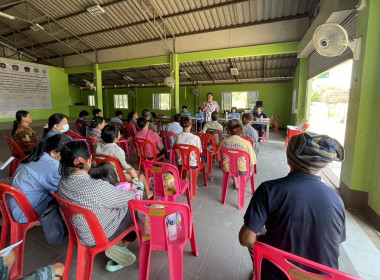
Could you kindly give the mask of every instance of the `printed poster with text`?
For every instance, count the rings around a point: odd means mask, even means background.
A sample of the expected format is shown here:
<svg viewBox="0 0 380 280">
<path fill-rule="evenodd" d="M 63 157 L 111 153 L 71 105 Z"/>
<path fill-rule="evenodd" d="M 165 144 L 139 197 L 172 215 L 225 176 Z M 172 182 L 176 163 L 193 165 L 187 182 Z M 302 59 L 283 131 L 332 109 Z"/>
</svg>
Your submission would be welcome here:
<svg viewBox="0 0 380 280">
<path fill-rule="evenodd" d="M 32 110 L 37 109 L 51 109 L 51 96 L 50 87 L 49 68 L 45 66 L 5 60 L 0 59 L 0 110 L 3 111 Z"/>
</svg>

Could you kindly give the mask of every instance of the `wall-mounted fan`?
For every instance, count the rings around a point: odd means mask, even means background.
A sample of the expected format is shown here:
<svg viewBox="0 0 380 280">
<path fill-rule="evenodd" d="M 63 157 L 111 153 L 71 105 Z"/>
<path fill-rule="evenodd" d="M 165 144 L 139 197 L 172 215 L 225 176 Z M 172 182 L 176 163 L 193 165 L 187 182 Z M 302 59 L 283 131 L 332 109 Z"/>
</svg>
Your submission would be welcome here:
<svg viewBox="0 0 380 280">
<path fill-rule="evenodd" d="M 94 84 L 87 80 L 82 80 L 86 83 L 86 87 L 91 90 L 96 90 L 96 86 Z"/>
<path fill-rule="evenodd" d="M 174 89 L 175 83 L 175 79 L 169 76 L 170 77 L 166 77 L 164 80 L 164 84 L 169 87 Z"/>
<path fill-rule="evenodd" d="M 349 40 L 347 32 L 341 25 L 333 23 L 327 23 L 323 24 L 316 29 L 313 36 L 313 44 L 316 50 L 320 55 L 329 57 L 333 57 L 341 55 L 346 49 L 348 46 L 352 51 L 354 60 L 358 60 L 360 57 L 361 37 Z"/>
<path fill-rule="evenodd" d="M 200 91 L 197 85 L 196 85 L 194 89 L 192 91 L 193 95 L 198 96 L 199 96 L 200 92 Z"/>
</svg>

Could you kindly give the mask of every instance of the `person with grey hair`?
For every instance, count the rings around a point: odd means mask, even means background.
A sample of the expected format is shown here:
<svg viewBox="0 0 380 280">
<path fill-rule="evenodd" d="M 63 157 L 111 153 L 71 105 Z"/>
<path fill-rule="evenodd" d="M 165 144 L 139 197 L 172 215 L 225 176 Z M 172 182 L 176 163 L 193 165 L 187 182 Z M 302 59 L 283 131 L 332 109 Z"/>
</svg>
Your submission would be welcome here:
<svg viewBox="0 0 380 280">
<path fill-rule="evenodd" d="M 343 161 L 345 153 L 341 144 L 328 136 L 305 132 L 292 137 L 287 147 L 287 160 L 290 167 L 290 173 L 282 178 L 263 182 L 254 193 L 244 217 L 244 223 L 239 234 L 240 245 L 248 247 L 252 258 L 252 249 L 255 241 L 259 241 L 274 247 L 327 266 L 338 269 L 339 245 L 346 239 L 345 218 L 345 209 L 342 200 L 336 192 L 328 187 L 316 174 L 323 168 L 333 161 Z M 270 280 L 288 279 L 279 269 L 267 260 L 262 261 L 262 278 Z"/>
</svg>

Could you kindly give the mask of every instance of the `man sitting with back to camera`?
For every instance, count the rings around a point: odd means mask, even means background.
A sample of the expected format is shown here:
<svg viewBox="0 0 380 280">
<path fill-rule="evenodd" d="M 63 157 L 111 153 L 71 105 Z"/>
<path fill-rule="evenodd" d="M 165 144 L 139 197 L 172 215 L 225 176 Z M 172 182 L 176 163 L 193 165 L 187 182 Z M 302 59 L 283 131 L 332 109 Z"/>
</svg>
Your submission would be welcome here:
<svg viewBox="0 0 380 280">
<path fill-rule="evenodd" d="M 344 149 L 338 141 L 325 135 L 319 135 L 309 132 L 294 135 L 290 140 L 287 149 L 287 160 L 290 167 L 290 173 L 285 177 L 279 179 L 263 182 L 254 193 L 244 217 L 244 223 L 239 234 L 240 245 L 248 247 L 251 257 L 253 253 L 252 247 L 256 240 L 296 255 L 333 268 L 338 269 L 339 245 L 346 239 L 345 220 L 345 210 L 343 202 L 337 193 L 326 185 L 316 174 L 329 163 L 333 161 L 344 161 Z M 262 279 L 288 279 L 280 270 L 268 261 L 264 259 L 262 263 Z"/>
</svg>

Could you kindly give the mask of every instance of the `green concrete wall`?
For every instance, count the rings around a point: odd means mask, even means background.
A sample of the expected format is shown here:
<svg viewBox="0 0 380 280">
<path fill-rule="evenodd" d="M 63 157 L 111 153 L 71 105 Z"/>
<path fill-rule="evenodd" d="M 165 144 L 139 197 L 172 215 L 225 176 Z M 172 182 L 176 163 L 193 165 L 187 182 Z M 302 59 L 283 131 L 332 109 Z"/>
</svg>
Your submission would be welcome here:
<svg viewBox="0 0 380 280">
<path fill-rule="evenodd" d="M 48 119 L 52 114 L 57 113 L 61 113 L 67 115 L 69 114 L 69 108 L 68 110 L 70 100 L 69 89 L 68 77 L 66 73 L 65 74 L 65 69 L 61 68 L 53 67 L 49 66 L 50 84 L 51 96 L 51 100 L 52 108 L 44 110 L 31 110 L 29 111 L 32 116 L 34 120 L 39 120 Z M 0 122 L 9 122 L 14 121 L 14 118 L 7 118 L 3 119 L 0 119 Z M 19 110 L 24 109 L 21 104 Z"/>
<path fill-rule="evenodd" d="M 179 106 L 181 111 L 182 105 L 186 105 L 193 116 L 196 110 L 206 99 L 206 94 L 211 91 L 214 95 L 214 100 L 218 102 L 221 107 L 222 100 L 222 92 L 229 91 L 259 91 L 259 99 L 263 101 L 265 109 L 265 113 L 269 116 L 273 114 L 280 114 L 280 127 L 285 127 L 289 123 L 288 106 L 289 108 L 288 100 L 289 92 L 291 88 L 291 82 L 285 82 L 281 83 L 246 84 L 230 85 L 214 85 L 200 86 L 200 97 L 195 97 L 192 93 L 194 86 L 181 86 L 179 89 Z M 170 89 L 166 87 L 157 87 L 155 88 L 136 88 L 136 107 L 132 106 L 133 99 L 129 98 L 130 109 L 125 111 L 137 110 L 139 116 L 144 108 L 152 109 L 152 93 L 170 93 Z M 104 115 L 107 117 L 112 117 L 115 110 L 113 107 L 113 94 L 127 93 L 131 89 L 109 89 L 103 90 L 104 104 Z M 158 114 L 164 114 L 168 116 L 171 116 L 175 114 L 176 110 L 174 103 L 174 93 L 171 95 L 172 109 L 168 111 L 153 110 Z"/>
<path fill-rule="evenodd" d="M 344 184 L 353 190 L 368 192 L 368 202 L 370 207 L 380 215 L 380 205 L 379 201 L 380 193 L 380 175 L 379 177 L 380 163 L 379 131 L 380 123 L 380 96 L 378 92 L 378 82 L 380 78 L 380 62 L 378 58 L 378 52 L 380 48 L 380 1 L 370 0 L 365 8 L 358 13 L 357 36 L 362 36 L 363 40 L 360 60 L 354 61 L 353 68 L 350 97 L 347 119 L 347 126 L 345 140 L 346 158 L 342 167 L 341 179 Z"/>
</svg>

